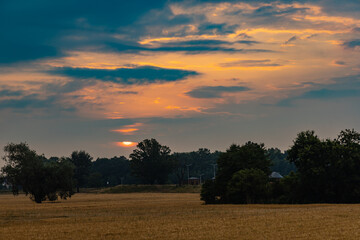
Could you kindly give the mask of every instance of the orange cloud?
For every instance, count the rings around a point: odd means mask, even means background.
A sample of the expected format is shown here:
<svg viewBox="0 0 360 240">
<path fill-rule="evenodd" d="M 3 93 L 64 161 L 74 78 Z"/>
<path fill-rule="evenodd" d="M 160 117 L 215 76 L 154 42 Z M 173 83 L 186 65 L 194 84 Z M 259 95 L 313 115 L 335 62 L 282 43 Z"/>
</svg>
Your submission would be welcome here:
<svg viewBox="0 0 360 240">
<path fill-rule="evenodd" d="M 118 132 L 123 134 L 124 135 L 134 135 L 132 134 L 140 129 L 136 127 L 138 127 L 144 125 L 141 123 L 134 123 L 136 124 L 128 125 L 124 126 L 124 128 L 111 130 L 113 132 Z"/>
<path fill-rule="evenodd" d="M 132 133 L 133 132 L 140 130 L 136 128 L 130 128 L 128 129 L 119 129 L 113 130 L 111 131 L 118 132 L 119 132 L 127 135 Z"/>
</svg>

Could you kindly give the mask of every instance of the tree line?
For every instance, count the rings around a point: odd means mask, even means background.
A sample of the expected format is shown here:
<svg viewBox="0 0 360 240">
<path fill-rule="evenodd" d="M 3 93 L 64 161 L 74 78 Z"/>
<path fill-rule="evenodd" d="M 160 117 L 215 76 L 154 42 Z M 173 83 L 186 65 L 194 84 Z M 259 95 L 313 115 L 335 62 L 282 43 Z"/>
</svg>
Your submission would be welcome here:
<svg viewBox="0 0 360 240">
<path fill-rule="evenodd" d="M 162 145 L 154 139 L 146 139 L 139 143 L 129 158 L 123 156 L 110 158 L 98 158 L 94 160 L 86 151 L 73 151 L 69 157 L 53 157 L 47 158 L 43 155 L 38 154 L 25 143 L 16 144 L 10 143 L 4 147 L 5 156 L 3 158 L 5 165 L 1 170 L 1 179 L 4 185 L 10 186 L 15 195 L 22 191 L 37 203 L 47 200 L 53 201 L 59 198 L 65 199 L 72 196 L 75 192 L 79 192 L 81 188 L 89 187 L 94 188 L 113 186 L 121 184 L 188 184 L 188 177 L 196 177 L 205 180 L 214 179 L 215 173 L 219 174 L 219 159 L 224 153 L 218 151 L 212 152 L 206 148 L 201 148 L 196 151 L 179 153 L 172 153 L 169 147 Z M 286 175 L 291 171 L 296 170 L 295 165 L 285 160 L 287 154 L 275 148 L 264 149 L 266 157 L 272 163 L 270 168 Z"/>
<path fill-rule="evenodd" d="M 291 147 L 286 153 L 286 160 L 294 164 L 297 170 L 281 179 L 273 179 L 269 178 L 271 162 L 263 144 L 248 142 L 243 145 L 232 145 L 226 152 L 221 154 L 217 161 L 219 169 L 214 181 L 206 181 L 202 187 L 201 198 L 206 204 L 217 203 L 356 203 L 360 202 L 360 134 L 353 130 L 346 129 L 340 133 L 336 139 L 328 139 L 322 140 L 312 131 L 305 131 L 298 134 Z"/>
</svg>

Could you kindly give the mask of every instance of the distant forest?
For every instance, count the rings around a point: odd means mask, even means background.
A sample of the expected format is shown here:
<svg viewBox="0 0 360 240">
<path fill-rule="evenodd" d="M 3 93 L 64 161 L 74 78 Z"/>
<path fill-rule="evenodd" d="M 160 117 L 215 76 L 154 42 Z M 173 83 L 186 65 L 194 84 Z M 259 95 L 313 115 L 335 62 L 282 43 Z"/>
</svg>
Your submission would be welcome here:
<svg viewBox="0 0 360 240">
<path fill-rule="evenodd" d="M 186 183 L 188 175 L 187 168 L 186 166 L 189 165 L 189 177 L 198 178 L 200 179 L 200 174 L 203 181 L 214 178 L 214 165 L 216 162 L 221 152 L 217 151 L 212 152 L 206 148 L 201 148 L 196 151 L 178 153 L 176 152 L 171 155 L 171 159 L 176 159 L 178 166 L 170 173 L 166 182 L 168 184 L 177 184 Z M 115 186 L 121 184 L 138 184 L 147 183 L 132 174 L 129 159 L 123 156 L 119 157 L 115 157 L 111 158 L 98 158 L 91 163 L 90 173 L 87 182 L 83 187 L 100 187 Z M 286 154 L 279 149 L 275 148 L 271 148 L 267 150 L 268 156 L 271 162 L 271 170 L 279 173 L 284 176 L 288 175 L 292 171 L 296 171 L 295 165 L 286 160 Z M 217 166 L 215 165 L 215 174 L 217 170 Z"/>
<path fill-rule="evenodd" d="M 82 188 L 95 188 L 108 187 L 125 184 L 175 184 L 180 186 L 186 184 L 202 184 L 201 198 L 206 204 L 221 203 L 297 203 L 330 202 L 338 203 L 353 202 L 360 202 L 360 134 L 354 130 L 347 129 L 339 133 L 338 138 L 321 140 L 313 131 L 303 131 L 298 134 L 291 147 L 285 153 L 276 148 L 267 149 L 264 145 L 249 141 L 242 145 L 232 144 L 225 152 L 213 151 L 202 147 L 196 151 L 181 153 L 172 153 L 169 147 L 162 145 L 155 139 L 146 139 L 138 144 L 129 157 L 99 158 L 95 160 L 85 151 L 74 151 L 70 157 L 52 157 L 48 159 L 43 155 L 39 155 L 25 143 L 16 144 L 10 143 L 4 147 L 4 157 L 5 165 L 1 170 L 0 180 L 3 188 L 10 188 L 15 195 L 22 191 L 37 203 L 47 200 L 53 201 L 59 198 L 66 199 Z"/>
<path fill-rule="evenodd" d="M 70 157 L 53 157 L 47 158 L 43 155 L 39 155 L 25 143 L 16 144 L 10 143 L 4 147 L 5 155 L 3 159 L 6 164 L 1 170 L 0 181 L 0 189 L 11 189 L 15 195 L 22 191 L 30 195 L 30 198 L 39 203 L 45 200 L 55 200 L 59 197 L 65 199 L 76 192 L 80 192 L 80 188 L 100 188 L 126 184 L 175 184 L 179 186 L 186 184 L 201 184 L 208 180 L 215 179 L 218 171 L 217 162 L 219 158 L 223 153 L 218 151 L 212 152 L 206 148 L 201 148 L 196 151 L 171 153 L 170 148 L 162 145 L 154 139 L 146 139 L 137 145 L 137 149 L 127 158 L 123 156 L 110 158 L 98 158 L 94 160 L 86 151 L 74 151 Z M 291 171 L 296 171 L 295 165 L 285 160 L 287 154 L 276 148 L 271 148 L 266 151 L 266 156 L 270 161 L 271 170 L 279 173 L 284 176 L 288 175 Z"/>
<path fill-rule="evenodd" d="M 79 186 L 83 188 L 91 188 L 110 187 L 122 184 L 148 184 L 140 178 L 132 174 L 130 164 L 130 160 L 124 156 L 119 157 L 115 156 L 111 158 L 98 158 L 90 162 L 89 172 L 84 182 Z M 187 181 L 188 173 L 186 165 L 189 165 L 189 178 L 200 178 L 200 174 L 203 182 L 214 177 L 214 167 L 216 175 L 217 167 L 216 162 L 219 156 L 223 152 L 216 151 L 212 152 L 206 148 L 200 148 L 199 150 L 190 152 L 174 153 L 171 154 L 171 158 L 176 160 L 178 166 L 168 175 L 168 179 L 163 183 L 170 184 L 176 184 L 180 185 L 188 182 Z M 271 148 L 267 150 L 268 156 L 271 162 L 271 170 L 279 173 L 283 176 L 287 175 L 292 171 L 296 171 L 295 165 L 286 160 L 286 153 L 277 148 Z M 56 157 L 51 157 L 47 159 L 43 156 L 43 160 L 48 161 L 58 161 L 62 158 Z M 5 188 L 5 185 L 0 185 L 0 188 Z"/>
</svg>

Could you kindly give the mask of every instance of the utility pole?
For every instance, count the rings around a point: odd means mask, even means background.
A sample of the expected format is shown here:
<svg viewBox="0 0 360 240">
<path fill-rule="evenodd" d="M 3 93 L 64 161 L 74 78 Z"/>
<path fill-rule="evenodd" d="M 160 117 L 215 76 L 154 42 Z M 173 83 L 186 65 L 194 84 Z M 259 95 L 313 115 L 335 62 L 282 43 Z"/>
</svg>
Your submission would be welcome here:
<svg viewBox="0 0 360 240">
<path fill-rule="evenodd" d="M 215 163 L 216 164 L 211 164 L 213 167 L 213 172 L 214 176 L 213 178 L 215 181 L 216 172 L 216 168 L 217 164 Z"/>
<path fill-rule="evenodd" d="M 189 177 L 190 179 L 189 171 L 189 167 L 193 164 L 187 164 L 186 167 L 187 167 L 188 175 L 188 186 L 189 184 Z"/>
<path fill-rule="evenodd" d="M 202 183 L 202 176 L 205 174 L 202 174 L 198 175 L 200 176 L 200 186 Z"/>
</svg>

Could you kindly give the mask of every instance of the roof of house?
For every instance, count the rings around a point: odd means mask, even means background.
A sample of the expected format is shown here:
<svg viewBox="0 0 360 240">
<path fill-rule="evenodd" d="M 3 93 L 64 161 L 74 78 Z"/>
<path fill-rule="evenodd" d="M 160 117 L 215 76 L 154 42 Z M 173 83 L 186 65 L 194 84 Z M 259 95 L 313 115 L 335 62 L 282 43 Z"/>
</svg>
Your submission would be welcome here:
<svg viewBox="0 0 360 240">
<path fill-rule="evenodd" d="M 283 178 L 283 176 L 277 172 L 272 172 L 269 176 L 269 178 L 279 179 Z"/>
<path fill-rule="evenodd" d="M 194 177 L 190 177 L 189 180 L 198 180 L 200 178 Z"/>
</svg>

